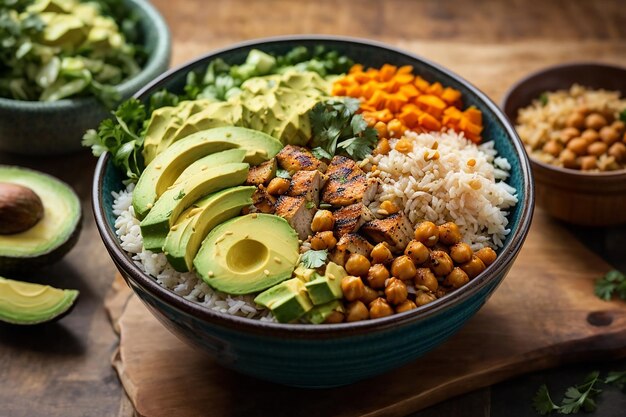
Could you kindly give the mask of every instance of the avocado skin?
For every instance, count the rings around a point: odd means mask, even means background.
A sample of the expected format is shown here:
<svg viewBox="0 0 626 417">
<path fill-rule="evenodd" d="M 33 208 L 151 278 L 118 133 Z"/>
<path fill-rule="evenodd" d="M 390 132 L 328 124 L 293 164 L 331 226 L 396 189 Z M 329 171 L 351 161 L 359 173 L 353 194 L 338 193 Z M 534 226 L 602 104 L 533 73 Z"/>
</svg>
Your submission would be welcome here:
<svg viewBox="0 0 626 417">
<path fill-rule="evenodd" d="M 78 221 L 74 230 L 62 244 L 50 250 L 46 253 L 33 256 L 14 257 L 0 256 L 0 274 L 8 274 L 25 272 L 29 272 L 57 262 L 63 258 L 75 245 L 78 241 L 82 228 L 83 217 L 81 212 Z"/>
</svg>

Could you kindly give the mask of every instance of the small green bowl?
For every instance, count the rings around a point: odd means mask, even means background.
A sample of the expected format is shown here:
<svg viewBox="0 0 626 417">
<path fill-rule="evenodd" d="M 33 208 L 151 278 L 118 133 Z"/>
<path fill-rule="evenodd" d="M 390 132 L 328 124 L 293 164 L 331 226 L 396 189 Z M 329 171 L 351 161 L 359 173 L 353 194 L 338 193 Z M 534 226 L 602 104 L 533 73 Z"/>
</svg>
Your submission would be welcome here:
<svg viewBox="0 0 626 417">
<path fill-rule="evenodd" d="M 81 149 L 81 138 L 86 130 L 97 127 L 100 121 L 107 117 L 109 112 L 99 101 L 92 97 L 65 99 L 53 102 L 24 101 L 0 98 L 0 151 L 26 155 L 58 155 L 77 151 Z M 170 59 L 171 45 L 169 30 L 163 18 L 148 1 L 140 0 L 123 0 L 129 10 L 138 14 L 143 32 L 148 59 L 141 71 L 133 77 L 118 85 L 117 88 L 123 98 L 128 98 L 168 68 Z"/>
</svg>

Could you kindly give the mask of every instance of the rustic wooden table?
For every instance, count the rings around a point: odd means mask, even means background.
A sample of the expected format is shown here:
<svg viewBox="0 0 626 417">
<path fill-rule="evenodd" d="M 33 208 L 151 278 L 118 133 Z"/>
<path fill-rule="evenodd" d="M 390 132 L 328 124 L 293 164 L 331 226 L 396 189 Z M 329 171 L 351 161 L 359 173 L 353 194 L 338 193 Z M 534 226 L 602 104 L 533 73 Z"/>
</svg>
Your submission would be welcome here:
<svg viewBox="0 0 626 417">
<path fill-rule="evenodd" d="M 597 59 L 621 62 L 626 51 L 626 8 L 621 1 L 550 0 L 536 3 L 523 0 L 498 1 L 427 0 L 423 1 L 397 0 L 378 1 L 362 0 L 338 2 L 332 0 L 302 1 L 277 0 L 253 1 L 153 0 L 170 25 L 174 42 L 172 64 L 177 65 L 203 52 L 238 41 L 263 36 L 303 33 L 341 34 L 374 39 L 398 45 L 436 60 L 468 78 L 497 100 L 506 86 L 533 68 L 522 65 L 504 75 L 501 68 L 479 68 L 476 59 L 461 63 L 458 56 L 493 55 L 506 48 L 520 57 L 531 57 L 537 49 L 554 48 L 555 55 L 551 61 Z M 85 225 L 79 243 L 63 262 L 23 278 L 81 290 L 81 299 L 73 313 L 60 322 L 36 328 L 23 328 L 0 325 L 0 416 L 131 416 L 133 411 L 110 364 L 110 357 L 117 342 L 102 305 L 115 270 L 98 236 L 91 213 L 90 192 L 95 159 L 86 153 L 51 159 L 26 158 L 0 154 L 0 163 L 27 166 L 50 173 L 70 183 L 82 198 Z M 534 416 L 529 400 L 539 385 L 546 381 L 557 390 L 579 380 L 591 369 L 626 369 L 626 361 L 615 363 L 583 364 L 527 376 L 462 396 L 418 413 L 416 417 L 445 416 Z M 625 269 L 626 228 L 600 229 L 572 229 L 582 241 L 617 267 Z M 626 397 L 612 390 L 603 396 L 601 416 L 622 416 L 626 405 Z"/>
</svg>

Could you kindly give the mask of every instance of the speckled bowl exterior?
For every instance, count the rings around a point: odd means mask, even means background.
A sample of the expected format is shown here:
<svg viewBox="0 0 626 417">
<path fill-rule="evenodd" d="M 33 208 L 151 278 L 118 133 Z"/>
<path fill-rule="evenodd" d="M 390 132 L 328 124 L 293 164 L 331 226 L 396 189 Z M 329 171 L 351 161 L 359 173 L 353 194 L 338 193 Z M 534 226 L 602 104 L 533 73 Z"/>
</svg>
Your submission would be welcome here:
<svg viewBox="0 0 626 417">
<path fill-rule="evenodd" d="M 73 98 L 46 103 L 42 102 L 14 100 L 0 97 L 0 151 L 29 155 L 58 155 L 82 150 L 81 139 L 87 129 L 96 128 L 101 120 L 107 117 L 109 112 L 102 104 L 93 97 Z M 170 59 L 171 43 L 168 27 L 161 16 L 147 0 L 123 0 L 129 9 L 138 14 L 144 35 L 144 45 L 148 54 L 148 59 L 141 72 L 117 86 L 122 97 L 128 98 L 168 68 Z"/>
<path fill-rule="evenodd" d="M 93 192 L 93 203 L 97 226 L 107 249 L 121 273 L 135 292 L 150 310 L 166 327 L 183 340 L 203 350 L 224 366 L 259 378 L 293 386 L 308 387 L 330 387 L 348 384 L 389 371 L 421 356 L 438 346 L 461 328 L 481 307 L 506 275 L 518 253 L 529 229 L 533 208 L 533 192 L 530 168 L 520 140 L 502 112 L 481 92 L 464 80 L 437 65 L 416 56 L 382 44 L 347 38 L 305 36 L 267 39 L 243 44 L 211 53 L 164 75 L 137 94 L 143 101 L 153 92 L 164 87 L 177 91 L 181 91 L 187 72 L 205 67 L 212 59 L 220 57 L 231 63 L 241 63 L 250 49 L 257 48 L 268 52 L 283 53 L 297 45 L 312 46 L 323 45 L 341 52 L 366 65 L 379 66 L 385 63 L 413 65 L 418 73 L 428 80 L 440 82 L 462 91 L 465 103 L 475 105 L 483 112 L 486 139 L 495 141 L 497 150 L 512 164 L 510 183 L 517 190 L 519 202 L 509 216 L 511 231 L 497 259 L 485 272 L 461 289 L 418 309 L 380 319 L 332 325 L 314 325 L 269 323 L 226 315 L 208 310 L 159 286 L 154 279 L 144 274 L 121 248 L 114 230 L 113 198 L 110 192 L 122 190 L 122 173 L 112 165 L 109 155 L 102 155 L 96 169 Z"/>
</svg>

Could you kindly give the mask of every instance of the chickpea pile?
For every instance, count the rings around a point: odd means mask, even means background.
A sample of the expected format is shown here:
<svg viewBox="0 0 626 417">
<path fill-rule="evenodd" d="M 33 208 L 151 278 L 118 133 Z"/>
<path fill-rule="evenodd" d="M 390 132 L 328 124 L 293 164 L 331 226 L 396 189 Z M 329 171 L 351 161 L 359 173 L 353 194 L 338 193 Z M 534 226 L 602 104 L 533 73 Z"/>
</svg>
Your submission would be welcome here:
<svg viewBox="0 0 626 417">
<path fill-rule="evenodd" d="M 369 256 L 353 253 L 347 258 L 344 267 L 348 275 L 342 279 L 341 286 L 346 304 L 344 316 L 334 314 L 325 322 L 357 321 L 382 317 L 407 311 L 429 303 L 463 286 L 478 275 L 497 259 L 495 251 L 488 247 L 473 252 L 468 244 L 461 242 L 462 235 L 456 223 L 448 222 L 438 226 L 431 222 L 425 221 L 417 226 L 414 232 L 414 239 L 410 241 L 401 255 L 394 255 L 387 243 L 383 242 L 374 246 Z M 337 242 L 332 233 L 333 225 L 326 213 L 318 211 L 313 221 L 313 230 L 317 232 L 311 241 L 312 248 L 332 249 Z"/>
<path fill-rule="evenodd" d="M 626 168 L 626 124 L 610 112 L 601 112 L 591 111 L 584 107 L 580 108 L 568 117 L 565 128 L 561 130 L 558 139 L 553 139 L 545 143 L 541 149 L 545 153 L 550 155 L 566 168 L 588 171 L 595 170 L 605 171 Z"/>
</svg>

